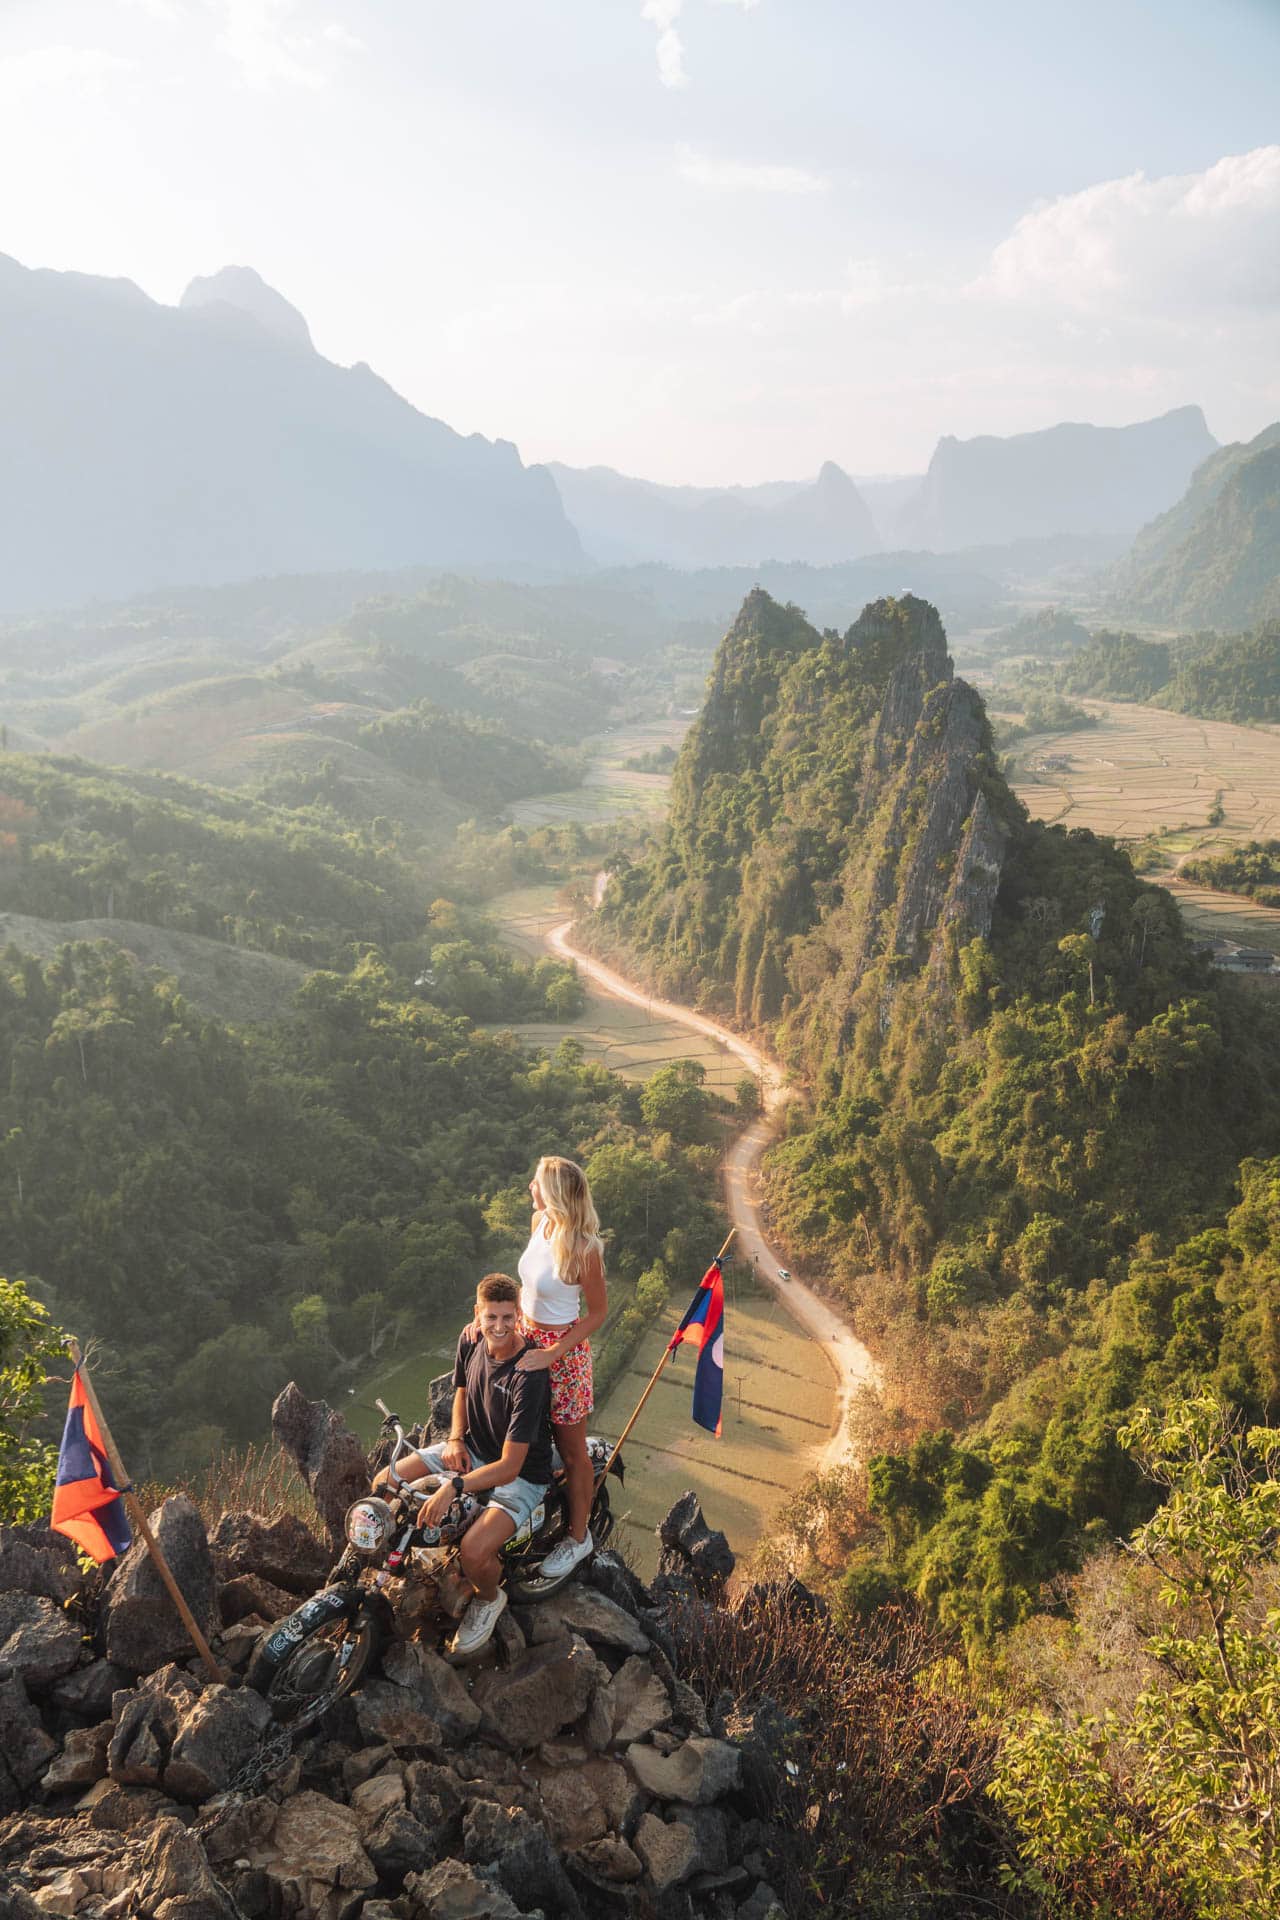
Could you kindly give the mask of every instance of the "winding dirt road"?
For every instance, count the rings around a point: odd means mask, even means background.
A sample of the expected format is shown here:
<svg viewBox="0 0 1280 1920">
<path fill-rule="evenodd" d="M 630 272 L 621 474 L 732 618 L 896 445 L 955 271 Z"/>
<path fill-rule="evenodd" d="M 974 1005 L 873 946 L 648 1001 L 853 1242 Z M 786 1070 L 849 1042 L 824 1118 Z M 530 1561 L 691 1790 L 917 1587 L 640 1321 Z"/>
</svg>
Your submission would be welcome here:
<svg viewBox="0 0 1280 1920">
<path fill-rule="evenodd" d="M 815 1450 L 815 1466 L 824 1471 L 846 1462 L 853 1456 L 846 1421 L 853 1393 L 863 1384 L 874 1384 L 878 1374 L 873 1357 L 829 1304 L 799 1280 L 781 1281 L 779 1260 L 762 1235 L 756 1196 L 760 1157 L 777 1132 L 779 1111 L 793 1095 L 777 1063 L 740 1036 L 684 1006 L 655 997 L 570 943 L 571 920 L 548 931 L 546 943 L 558 957 L 574 963 L 602 992 L 711 1037 L 737 1057 L 761 1085 L 764 1112 L 736 1141 L 723 1166 L 726 1200 L 742 1254 L 752 1260 L 760 1277 L 768 1282 L 789 1314 L 811 1334 L 837 1378 L 836 1426 L 828 1441 Z"/>
</svg>

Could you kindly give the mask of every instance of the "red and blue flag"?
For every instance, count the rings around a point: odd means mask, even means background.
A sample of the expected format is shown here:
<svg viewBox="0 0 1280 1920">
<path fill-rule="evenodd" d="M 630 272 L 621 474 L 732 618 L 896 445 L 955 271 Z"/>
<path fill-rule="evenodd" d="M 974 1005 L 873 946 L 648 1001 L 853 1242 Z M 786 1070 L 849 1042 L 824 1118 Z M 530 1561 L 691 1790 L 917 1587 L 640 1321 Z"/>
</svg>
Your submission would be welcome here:
<svg viewBox="0 0 1280 1920">
<path fill-rule="evenodd" d="M 724 1300 L 721 1263 L 718 1257 L 705 1274 L 689 1308 L 668 1344 L 672 1350 L 687 1340 L 699 1350 L 693 1386 L 692 1415 L 693 1421 L 719 1437 L 722 1431 Z"/>
<path fill-rule="evenodd" d="M 58 1460 L 51 1523 L 52 1529 L 63 1532 L 100 1564 L 126 1551 L 132 1540 L 121 1493 L 116 1486 L 94 1410 L 89 1402 L 77 1366 L 72 1381 L 70 1399 Z"/>
</svg>

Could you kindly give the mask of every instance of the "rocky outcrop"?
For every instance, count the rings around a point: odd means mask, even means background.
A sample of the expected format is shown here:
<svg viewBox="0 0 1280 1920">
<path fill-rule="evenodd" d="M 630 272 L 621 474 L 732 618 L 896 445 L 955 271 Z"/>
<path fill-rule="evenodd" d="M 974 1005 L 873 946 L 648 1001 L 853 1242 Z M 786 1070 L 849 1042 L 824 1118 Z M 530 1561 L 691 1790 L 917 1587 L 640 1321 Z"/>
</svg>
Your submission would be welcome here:
<svg viewBox="0 0 1280 1920">
<path fill-rule="evenodd" d="M 103 1624 L 104 1649 L 109 1660 L 129 1674 L 142 1674 L 193 1651 L 189 1635 L 154 1565 L 145 1543 L 140 1538 L 130 1547 L 114 1574 L 107 1592 Z M 184 1495 L 173 1495 L 149 1516 L 150 1527 L 200 1629 L 208 1638 L 216 1624 L 215 1569 L 204 1525 L 194 1504 Z"/>
<path fill-rule="evenodd" d="M 332 1545 L 339 1550 L 344 1542 L 343 1524 L 348 1508 L 368 1490 L 368 1474 L 363 1446 L 341 1418 L 323 1402 L 309 1402 L 292 1381 L 282 1391 L 272 1406 L 272 1432 L 280 1448 L 293 1460 L 308 1487 Z"/>
<path fill-rule="evenodd" d="M 216 1682 L 153 1610 L 137 1566 L 123 1560 L 105 1591 L 100 1625 L 117 1658 L 104 1659 L 49 1594 L 0 1589 L 0 1625 L 18 1662 L 0 1669 L 0 1920 L 67 1914 L 86 1920 L 598 1920 L 759 1920 L 775 1911 L 768 1864 L 776 1845 L 766 1804 L 780 1736 L 767 1715 L 738 1716 L 742 1741 L 675 1672 L 659 1599 L 612 1553 L 599 1552 L 577 1580 L 544 1605 L 509 1608 L 501 1634 L 475 1668 L 455 1671 L 427 1644 L 393 1643 L 375 1674 L 313 1730 L 281 1744 L 266 1701 L 242 1684 Z M 263 1625 L 261 1616 L 235 1617 L 245 1597 L 280 1597 L 298 1565 L 328 1558 L 328 1549 L 297 1520 L 224 1513 L 209 1544 L 191 1502 L 171 1498 L 153 1517 L 226 1667 L 242 1666 Z M 666 1576 L 680 1604 L 713 1607 L 734 1557 L 687 1493 L 662 1523 Z M 41 1581 L 48 1571 L 19 1555 L 11 1564 Z M 299 1424 L 327 1441 L 327 1420 Z"/>
</svg>

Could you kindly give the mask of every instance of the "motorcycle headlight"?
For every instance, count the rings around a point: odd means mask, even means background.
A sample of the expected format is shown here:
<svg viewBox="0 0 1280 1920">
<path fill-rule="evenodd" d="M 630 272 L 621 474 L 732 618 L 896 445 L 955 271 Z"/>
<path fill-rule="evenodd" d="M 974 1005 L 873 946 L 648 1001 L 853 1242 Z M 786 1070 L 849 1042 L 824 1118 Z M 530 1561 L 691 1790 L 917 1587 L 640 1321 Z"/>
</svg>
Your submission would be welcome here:
<svg viewBox="0 0 1280 1920">
<path fill-rule="evenodd" d="M 352 1505 L 345 1518 L 345 1531 L 348 1542 L 360 1552 L 376 1552 L 390 1541 L 395 1523 L 390 1508 L 386 1502 L 375 1497 L 368 1497 Z"/>
</svg>

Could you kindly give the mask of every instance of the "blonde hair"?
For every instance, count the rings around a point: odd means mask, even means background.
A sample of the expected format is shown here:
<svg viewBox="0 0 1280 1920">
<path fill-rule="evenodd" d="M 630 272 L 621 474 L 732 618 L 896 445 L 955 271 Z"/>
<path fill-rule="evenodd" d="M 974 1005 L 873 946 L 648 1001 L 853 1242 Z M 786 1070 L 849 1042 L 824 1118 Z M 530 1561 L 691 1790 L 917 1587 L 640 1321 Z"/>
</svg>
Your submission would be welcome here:
<svg viewBox="0 0 1280 1920">
<path fill-rule="evenodd" d="M 569 1286 L 581 1284 L 583 1271 L 592 1252 L 603 1256 L 600 1226 L 585 1173 L 575 1162 L 560 1156 L 543 1156 L 534 1171 L 545 1205 L 544 1219 L 551 1223 L 550 1242 L 556 1273 Z"/>
</svg>

